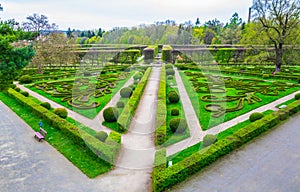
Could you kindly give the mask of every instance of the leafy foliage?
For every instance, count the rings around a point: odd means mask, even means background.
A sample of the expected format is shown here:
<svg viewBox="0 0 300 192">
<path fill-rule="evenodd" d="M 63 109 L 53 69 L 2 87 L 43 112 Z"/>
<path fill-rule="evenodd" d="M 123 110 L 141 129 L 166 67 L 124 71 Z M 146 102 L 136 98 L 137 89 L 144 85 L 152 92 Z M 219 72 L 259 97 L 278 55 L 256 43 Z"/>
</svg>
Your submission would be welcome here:
<svg viewBox="0 0 300 192">
<path fill-rule="evenodd" d="M 105 121 L 108 122 L 116 122 L 118 118 L 119 115 L 118 112 L 117 108 L 113 107 L 110 107 L 106 108 L 103 112 L 103 116 Z"/>
<path fill-rule="evenodd" d="M 66 119 L 68 115 L 68 113 L 66 109 L 64 108 L 57 108 L 53 110 L 53 113 L 64 119 Z"/>
<path fill-rule="evenodd" d="M 184 133 L 187 128 L 187 123 L 185 119 L 179 118 L 175 118 L 170 121 L 170 125 L 169 125 L 173 133 L 180 133 L 178 134 Z"/>
<path fill-rule="evenodd" d="M 20 30 L 14 30 L 12 26 L 6 22 L 0 21 L 0 48 L 1 52 L 0 57 L 0 91 L 7 90 L 13 82 L 14 79 L 19 75 L 21 71 L 29 62 L 34 55 L 34 51 L 32 47 L 26 44 L 17 42 L 16 41 L 20 40 L 25 37 L 25 33 Z"/>
</svg>

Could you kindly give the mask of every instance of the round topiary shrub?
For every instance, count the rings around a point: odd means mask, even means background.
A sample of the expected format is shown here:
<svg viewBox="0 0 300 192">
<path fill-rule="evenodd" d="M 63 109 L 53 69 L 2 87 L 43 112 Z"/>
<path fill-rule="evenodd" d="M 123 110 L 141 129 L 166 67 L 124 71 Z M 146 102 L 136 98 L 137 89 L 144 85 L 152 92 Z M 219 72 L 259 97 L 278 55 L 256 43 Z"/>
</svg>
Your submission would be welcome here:
<svg viewBox="0 0 300 192">
<path fill-rule="evenodd" d="M 206 147 L 216 142 L 217 141 L 217 137 L 215 135 L 209 134 L 207 135 L 205 135 L 203 139 L 203 147 Z"/>
<path fill-rule="evenodd" d="M 253 122 L 260 119 L 264 117 L 265 116 L 261 113 L 259 112 L 255 112 L 251 114 L 249 118 L 250 122 Z"/>
<path fill-rule="evenodd" d="M 172 91 L 170 93 L 169 91 L 168 98 L 169 102 L 172 103 L 178 103 L 180 98 L 179 99 L 179 95 L 176 93 L 178 92 Z"/>
<path fill-rule="evenodd" d="M 171 120 L 169 125 L 172 132 L 175 133 L 180 133 L 178 134 L 184 133 L 187 128 L 187 124 L 185 119 L 179 118 L 175 118 Z"/>
<path fill-rule="evenodd" d="M 295 98 L 294 96 L 295 100 L 300 100 L 300 93 L 295 94 Z"/>
<path fill-rule="evenodd" d="M 124 87 L 126 88 L 123 88 L 120 90 L 120 94 L 122 98 L 129 98 L 132 94 L 132 89 L 129 87 Z"/>
<path fill-rule="evenodd" d="M 96 133 L 95 137 L 99 140 L 103 142 L 105 142 L 105 141 L 108 136 L 108 134 L 104 131 L 100 131 Z"/>
<path fill-rule="evenodd" d="M 20 88 L 18 87 L 14 88 L 15 91 L 20 92 Z"/>
<path fill-rule="evenodd" d="M 129 87 L 133 90 L 135 90 L 136 86 L 133 84 L 129 85 L 131 86 L 127 86 Z"/>
<path fill-rule="evenodd" d="M 53 113 L 64 119 L 66 119 L 68 115 L 68 113 L 66 109 L 64 108 L 57 108 L 53 110 Z"/>
<path fill-rule="evenodd" d="M 166 74 L 167 76 L 172 75 L 172 77 L 175 73 L 175 71 L 171 68 L 166 70 Z"/>
<path fill-rule="evenodd" d="M 134 74 L 133 78 L 134 80 L 138 80 L 139 79 L 140 80 L 142 78 L 143 74 L 142 72 L 138 72 Z"/>
<path fill-rule="evenodd" d="M 118 101 L 117 104 L 117 108 L 124 108 L 125 105 L 123 101 Z"/>
<path fill-rule="evenodd" d="M 118 118 L 118 109 L 114 107 L 110 107 L 106 108 L 103 112 L 103 117 L 106 122 L 116 122 Z"/>
<path fill-rule="evenodd" d="M 29 95 L 29 93 L 25 91 L 20 91 L 20 93 L 26 97 L 30 96 Z"/>
<path fill-rule="evenodd" d="M 168 78 L 168 80 L 173 80 L 174 76 L 170 75 L 166 78 Z"/>
<path fill-rule="evenodd" d="M 171 111 L 171 115 L 174 116 L 178 116 L 179 114 L 179 109 L 175 108 L 174 107 Z"/>
<path fill-rule="evenodd" d="M 166 64 L 165 67 L 167 69 L 173 69 L 173 65 L 171 64 Z"/>
<path fill-rule="evenodd" d="M 25 84 L 31 83 L 33 81 L 31 76 L 28 75 L 24 75 L 20 77 L 19 80 L 20 83 Z"/>
<path fill-rule="evenodd" d="M 49 110 L 51 107 L 50 103 L 46 102 L 44 102 L 40 104 L 41 106 Z"/>
</svg>

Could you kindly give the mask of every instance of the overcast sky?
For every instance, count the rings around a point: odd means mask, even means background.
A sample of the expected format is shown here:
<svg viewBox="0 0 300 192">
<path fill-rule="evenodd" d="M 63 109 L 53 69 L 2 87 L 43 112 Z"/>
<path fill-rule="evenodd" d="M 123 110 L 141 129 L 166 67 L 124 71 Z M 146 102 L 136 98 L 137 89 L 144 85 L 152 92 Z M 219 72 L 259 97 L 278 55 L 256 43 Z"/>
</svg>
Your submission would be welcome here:
<svg viewBox="0 0 300 192">
<path fill-rule="evenodd" d="M 140 24 L 152 24 L 156 21 L 175 20 L 177 24 L 190 20 L 195 23 L 197 17 L 199 17 L 201 24 L 209 20 L 216 18 L 220 20 L 224 23 L 228 22 L 233 13 L 237 12 L 244 21 L 247 21 L 248 14 L 248 10 L 252 3 L 252 0 L 0 0 L 0 3 L 4 9 L 0 14 L 0 18 L 4 20 L 13 18 L 20 22 L 25 21 L 27 16 L 37 13 L 46 15 L 51 23 L 56 23 L 60 29 L 65 30 L 69 27 L 76 29 L 97 29 L 100 27 L 106 30 L 109 30 L 116 26 L 125 27 L 137 26 Z"/>
</svg>

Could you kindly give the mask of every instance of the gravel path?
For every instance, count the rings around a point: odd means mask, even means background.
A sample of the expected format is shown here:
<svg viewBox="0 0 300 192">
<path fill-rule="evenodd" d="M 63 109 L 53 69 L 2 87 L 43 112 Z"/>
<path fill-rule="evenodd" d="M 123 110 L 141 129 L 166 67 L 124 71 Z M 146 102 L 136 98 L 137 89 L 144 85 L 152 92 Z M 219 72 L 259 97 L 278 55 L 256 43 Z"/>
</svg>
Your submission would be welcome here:
<svg viewBox="0 0 300 192">
<path fill-rule="evenodd" d="M 196 174 L 189 179 L 176 186 L 172 191 L 181 191 L 188 192 L 197 191 L 236 192 L 257 192 L 261 191 L 266 192 L 294 192 L 299 191 L 300 187 L 300 131 L 299 127 L 300 119 L 300 113 L 290 119 L 285 123 L 265 135 L 261 136 L 245 146 L 217 161 L 203 171 Z"/>
</svg>

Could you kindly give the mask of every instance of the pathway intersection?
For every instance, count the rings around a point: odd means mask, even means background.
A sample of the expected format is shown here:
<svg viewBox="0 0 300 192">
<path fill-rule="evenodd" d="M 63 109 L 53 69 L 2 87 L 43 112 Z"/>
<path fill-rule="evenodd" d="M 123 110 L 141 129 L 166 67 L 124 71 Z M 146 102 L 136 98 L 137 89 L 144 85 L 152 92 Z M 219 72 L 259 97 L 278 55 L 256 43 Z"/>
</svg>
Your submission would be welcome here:
<svg viewBox="0 0 300 192">
<path fill-rule="evenodd" d="M 108 173 L 100 176 L 94 180 L 101 181 L 101 186 L 103 186 L 104 191 L 147 191 L 151 189 L 151 173 L 154 160 L 154 156 L 156 149 L 154 145 L 154 139 L 153 135 L 155 130 L 155 122 L 157 99 L 157 93 L 159 85 L 160 70 L 160 66 L 153 66 L 152 72 L 130 127 L 128 133 L 122 135 L 122 146 L 121 151 L 116 163 L 115 169 Z M 270 109 L 274 110 L 277 105 L 293 98 L 296 93 L 294 93 L 247 113 L 236 118 L 205 131 L 202 130 L 197 117 L 180 76 L 177 70 L 175 68 L 175 74 L 178 88 L 188 124 L 190 128 L 191 137 L 173 145 L 167 147 L 167 155 L 171 155 L 180 151 L 201 141 L 206 134 L 216 134 L 229 128 L 239 123 L 248 119 L 250 114 L 254 112 L 262 112 Z M 102 111 L 92 120 L 85 117 L 67 108 L 69 117 L 97 131 L 103 130 L 109 133 L 111 130 L 101 125 L 103 120 Z M 49 102 L 53 108 L 64 107 L 32 91 L 21 85 L 18 85 L 21 89 L 26 91 L 31 95 L 44 102 Z M 105 108 L 109 106 L 115 106 L 120 97 L 119 92 L 114 95 L 111 101 Z M 131 78 L 124 86 L 131 85 L 133 81 Z"/>
</svg>

